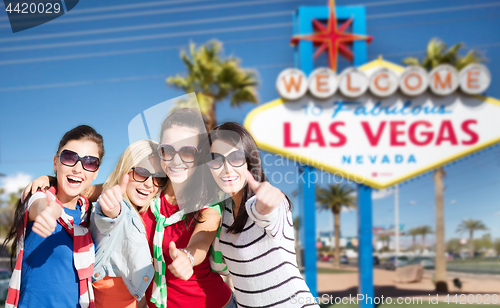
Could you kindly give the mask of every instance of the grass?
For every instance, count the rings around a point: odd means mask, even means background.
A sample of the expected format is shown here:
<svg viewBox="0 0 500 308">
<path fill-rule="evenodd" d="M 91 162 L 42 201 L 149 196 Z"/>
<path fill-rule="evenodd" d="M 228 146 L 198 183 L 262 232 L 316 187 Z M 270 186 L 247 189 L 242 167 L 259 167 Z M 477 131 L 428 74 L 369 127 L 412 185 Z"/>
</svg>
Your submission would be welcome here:
<svg viewBox="0 0 500 308">
<path fill-rule="evenodd" d="M 318 267 L 317 269 L 317 273 L 320 274 L 339 274 L 350 273 L 357 274 L 357 271 L 350 270 L 336 269 L 330 268 L 326 268 Z"/>
<path fill-rule="evenodd" d="M 452 261 L 448 261 L 448 264 L 453 265 L 466 265 L 479 266 L 496 267 L 500 267 L 500 262 L 497 260 L 456 260 Z"/>
</svg>

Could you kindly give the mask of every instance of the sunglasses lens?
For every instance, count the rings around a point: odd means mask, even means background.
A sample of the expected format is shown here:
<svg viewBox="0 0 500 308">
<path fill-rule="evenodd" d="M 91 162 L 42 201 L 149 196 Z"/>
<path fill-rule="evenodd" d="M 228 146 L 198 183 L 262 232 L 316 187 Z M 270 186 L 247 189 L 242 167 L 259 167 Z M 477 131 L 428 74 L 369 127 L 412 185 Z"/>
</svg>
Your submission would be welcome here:
<svg viewBox="0 0 500 308">
<path fill-rule="evenodd" d="M 153 175 L 153 184 L 158 187 L 162 187 L 167 183 L 167 179 L 168 179 L 164 173 L 157 173 Z"/>
<path fill-rule="evenodd" d="M 179 149 L 179 154 L 181 158 L 181 160 L 187 163 L 189 163 L 194 162 L 196 157 L 197 151 L 197 149 L 192 147 L 181 147 L 183 148 Z"/>
<path fill-rule="evenodd" d="M 97 171 L 99 167 L 99 160 L 97 157 L 91 156 L 85 156 L 82 160 L 82 165 L 85 170 L 93 172 Z"/>
<path fill-rule="evenodd" d="M 207 157 L 207 163 L 210 168 L 215 169 L 219 169 L 222 165 L 223 164 L 222 155 L 218 153 L 209 153 Z"/>
<path fill-rule="evenodd" d="M 158 149 L 158 154 L 163 160 L 168 161 L 172 160 L 175 155 L 176 151 L 175 150 L 172 146 L 168 145 L 161 145 Z"/>
<path fill-rule="evenodd" d="M 246 162 L 244 153 L 241 151 L 236 151 L 231 153 L 227 156 L 227 158 L 228 162 L 234 167 L 240 167 L 244 165 L 245 163 Z"/>
<path fill-rule="evenodd" d="M 134 170 L 133 174 L 134 178 L 135 181 L 142 182 L 146 181 L 151 174 L 150 173 L 147 169 L 140 167 L 136 167 Z"/>
<path fill-rule="evenodd" d="M 77 153 L 67 150 L 65 150 L 61 152 L 60 157 L 60 162 L 65 165 L 68 166 L 73 166 L 78 162 L 78 158 L 79 158 Z"/>
</svg>

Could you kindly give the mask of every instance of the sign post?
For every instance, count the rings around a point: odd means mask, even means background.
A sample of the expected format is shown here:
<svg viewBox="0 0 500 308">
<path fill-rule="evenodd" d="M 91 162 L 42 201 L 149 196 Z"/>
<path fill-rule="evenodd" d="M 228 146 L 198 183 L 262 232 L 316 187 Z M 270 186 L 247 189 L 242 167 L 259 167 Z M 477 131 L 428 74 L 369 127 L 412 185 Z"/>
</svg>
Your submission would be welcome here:
<svg viewBox="0 0 500 308">
<path fill-rule="evenodd" d="M 305 275 L 305 280 L 313 296 L 317 298 L 317 266 L 316 237 L 316 216 L 315 205 L 316 195 L 314 182 L 307 181 L 310 179 L 314 176 L 316 176 L 314 168 L 309 166 L 304 166 L 300 172 L 303 177 L 306 181 L 302 181 L 298 184 L 303 187 L 299 190 L 303 195 L 298 197 L 303 199 L 302 203 L 303 206 L 301 218 L 304 221 L 302 225 L 303 229 L 304 257 Z"/>
<path fill-rule="evenodd" d="M 299 201 L 301 205 L 302 237 L 304 248 L 305 279 L 313 295 L 317 296 L 315 197 L 315 185 L 326 171 L 349 182 L 358 182 L 359 290 L 359 307 L 374 307 L 372 209 L 372 188 L 385 189 L 500 142 L 500 101 L 479 95 L 487 89 L 492 78 L 483 64 L 471 64 L 457 72 L 451 65 L 439 65 L 429 72 L 418 66 L 403 67 L 380 58 L 367 64 L 365 9 L 361 7 L 334 7 L 332 0 L 329 7 L 300 7 L 294 17 L 294 36 L 291 43 L 297 44 L 295 68 L 286 69 L 279 74 L 276 83 L 281 98 L 256 108 L 249 113 L 244 124 L 256 141 L 259 148 L 305 165 L 300 171 Z M 314 68 L 313 58 L 327 49 L 331 67 Z M 354 66 L 337 73 L 337 51 L 353 62 Z M 350 24 L 355 35 L 343 32 Z M 337 19 L 349 20 L 336 28 Z M 344 43 L 349 41 L 353 44 L 352 53 Z M 328 26 L 323 25 L 319 20 L 328 20 Z M 319 46 L 313 55 L 314 45 Z"/>
<path fill-rule="evenodd" d="M 359 279 L 359 295 L 363 296 L 362 300 L 358 302 L 359 306 L 365 308 L 374 307 L 373 303 L 366 299 L 374 297 L 373 270 L 373 257 L 372 234 L 372 188 L 362 184 L 358 184 L 358 228 L 359 244 L 358 257 Z"/>
<path fill-rule="evenodd" d="M 299 189 L 299 197 L 302 201 L 303 225 L 304 252 L 305 278 L 306 282 L 313 296 L 317 296 L 317 264 L 316 235 L 315 202 L 316 198 L 315 193 L 316 187 L 315 182 L 310 181 L 314 176 L 318 176 L 315 172 L 313 167 L 307 166 L 301 171 L 306 183 L 300 183 L 303 189 Z M 364 7 L 333 7 L 333 1 L 330 1 L 330 7 L 300 7 L 294 19 L 294 34 L 302 35 L 313 33 L 313 19 L 329 20 L 329 22 L 337 22 L 335 15 L 340 19 L 348 19 L 353 18 L 354 21 L 352 27 L 354 33 L 366 34 L 365 12 Z M 309 42 L 304 42 L 298 45 L 298 54 L 296 66 L 302 70 L 307 76 L 314 70 L 313 57 L 313 44 Z M 367 57 L 366 41 L 354 41 L 353 45 L 354 59 L 354 65 L 360 65 L 366 63 Z"/>
<path fill-rule="evenodd" d="M 304 249 L 305 280 L 313 296 L 317 296 L 317 265 L 316 234 L 315 203 L 316 197 L 315 193 L 316 187 L 315 183 L 310 180 L 316 176 L 319 177 L 311 166 L 307 166 L 301 171 L 306 183 L 300 183 L 301 187 L 299 196 L 302 200 L 303 210 L 302 208 Z M 300 35 L 313 33 L 313 19 L 321 19 L 336 23 L 337 19 L 331 20 L 333 12 L 338 19 L 353 19 L 352 29 L 354 33 L 366 35 L 365 11 L 364 7 L 336 7 L 334 13 L 332 2 L 329 7 L 300 7 L 295 17 L 294 34 Z M 363 211 L 363 217 L 359 216 L 360 236 L 359 246 L 361 254 L 367 254 L 363 257 L 370 262 L 367 268 L 359 266 L 367 275 L 360 274 L 360 292 L 373 295 L 373 276 L 372 240 L 371 189 L 366 186 L 362 185 L 366 194 L 363 203 L 359 204 L 359 213 L 368 208 L 368 212 Z M 314 68 L 313 59 L 313 44 L 309 42 L 302 42 L 298 47 L 298 66 L 306 75 L 310 75 Z M 353 64 L 359 66 L 367 62 L 367 48 L 365 40 L 353 41 Z"/>
</svg>

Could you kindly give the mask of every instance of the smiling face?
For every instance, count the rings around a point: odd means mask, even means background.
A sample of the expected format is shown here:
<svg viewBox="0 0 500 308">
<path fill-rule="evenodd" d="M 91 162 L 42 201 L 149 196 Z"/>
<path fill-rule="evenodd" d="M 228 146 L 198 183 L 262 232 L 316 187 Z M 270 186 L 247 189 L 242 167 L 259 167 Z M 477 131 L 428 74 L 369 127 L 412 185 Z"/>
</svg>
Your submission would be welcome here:
<svg viewBox="0 0 500 308">
<path fill-rule="evenodd" d="M 195 129 L 175 125 L 163 131 L 163 136 L 161 140 L 161 144 L 168 144 L 174 146 L 177 151 L 182 147 L 185 146 L 197 147 L 199 142 L 198 138 L 199 132 Z M 160 160 L 164 172 L 166 172 L 171 182 L 177 184 L 184 183 L 194 171 L 194 163 L 187 163 L 182 161 L 178 152 L 171 161 Z"/>
<path fill-rule="evenodd" d="M 210 169 L 215 180 L 221 189 L 226 193 L 233 195 L 237 193 L 242 190 L 246 183 L 246 171 L 248 167 L 247 163 L 246 163 L 239 167 L 233 167 L 226 159 L 223 165 L 218 169 Z M 240 150 L 230 143 L 220 139 L 216 139 L 213 143 L 211 147 L 211 152 L 220 154 L 226 157 L 233 152 Z"/>
<path fill-rule="evenodd" d="M 158 192 L 159 188 L 153 184 L 152 175 L 143 182 L 134 181 L 132 169 L 129 173 L 129 181 L 126 188 L 126 192 L 127 196 L 132 204 L 137 208 L 141 208 L 149 203 L 152 199 Z M 137 168 L 145 168 L 152 174 L 160 172 L 163 172 L 159 162 L 158 158 L 154 157 L 150 157 L 145 159 L 135 166 Z"/>
<path fill-rule="evenodd" d="M 57 192 L 57 196 L 59 200 L 64 203 L 69 201 L 80 195 L 82 191 L 89 187 L 98 174 L 98 171 L 94 172 L 87 171 L 83 169 L 82 162 L 78 161 L 74 166 L 67 166 L 61 163 L 59 153 L 54 158 L 54 170 L 56 171 L 58 188 Z M 89 156 L 99 157 L 99 148 L 95 142 L 86 140 L 70 140 L 60 151 L 67 150 L 72 151 L 78 154 L 80 157 Z"/>
</svg>

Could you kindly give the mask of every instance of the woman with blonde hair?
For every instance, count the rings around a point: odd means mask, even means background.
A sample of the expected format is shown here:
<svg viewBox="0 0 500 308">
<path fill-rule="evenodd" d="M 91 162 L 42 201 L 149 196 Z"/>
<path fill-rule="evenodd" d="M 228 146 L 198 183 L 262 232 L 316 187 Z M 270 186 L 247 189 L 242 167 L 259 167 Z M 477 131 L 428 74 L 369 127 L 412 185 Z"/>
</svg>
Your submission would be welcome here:
<svg viewBox="0 0 500 308">
<path fill-rule="evenodd" d="M 128 146 L 121 156 L 114 171 L 110 175 L 104 184 L 102 193 L 91 216 L 90 230 L 96 246 L 96 260 L 93 279 L 96 307 L 136 307 L 143 296 L 153 277 L 154 271 L 145 230 L 139 211 L 146 210 L 150 202 L 166 183 L 167 179 L 165 174 L 161 169 L 156 151 L 157 143 L 150 140 L 139 140 Z"/>
<path fill-rule="evenodd" d="M 208 254 L 211 245 L 221 221 L 220 204 L 210 206 L 204 201 L 212 200 L 217 191 L 203 188 L 205 176 L 203 172 L 209 172 L 203 161 L 209 150 L 208 143 L 204 142 L 206 138 L 206 130 L 202 116 L 195 109 L 183 108 L 171 113 L 162 123 L 160 137 L 161 144 L 155 148 L 160 158 L 160 166 L 158 170 L 164 170 L 168 179 L 151 207 L 147 202 L 140 210 L 149 244 L 149 248 L 135 248 L 136 251 L 150 251 L 157 265 L 154 281 L 146 291 L 147 305 L 151 308 L 162 307 L 176 308 L 191 307 L 220 308 L 236 308 L 236 302 L 229 287 L 225 284 L 219 274 L 211 269 Z M 137 176 L 137 169 L 128 172 L 121 181 L 119 174 L 109 177 L 115 179 L 113 185 L 107 184 L 98 204 L 103 213 L 102 218 L 111 224 L 120 212 L 116 207 L 124 192 L 130 193 L 125 187 L 126 176 Z M 50 180 L 44 176 L 29 184 L 25 191 L 45 186 Z M 149 197 L 154 194 L 132 189 L 131 194 L 136 196 Z M 106 274 L 99 272 L 100 265 L 96 264 L 95 280 Z M 96 301 L 101 301 L 99 287 L 94 283 L 96 290 Z M 101 186 L 95 186 L 92 191 L 97 192 L 101 190 Z M 97 249 L 96 262 L 102 259 Z M 103 306 L 114 307 L 107 300 Z M 121 257 L 118 253 L 115 261 L 118 262 Z M 138 280 L 147 278 L 138 275 Z M 149 179 L 149 174 L 145 174 L 145 180 Z M 121 171 L 130 169 L 122 167 Z M 97 220 L 94 225 L 99 226 Z M 101 240 L 96 237 L 96 242 Z M 148 262 L 152 259 L 149 255 Z"/>
</svg>

